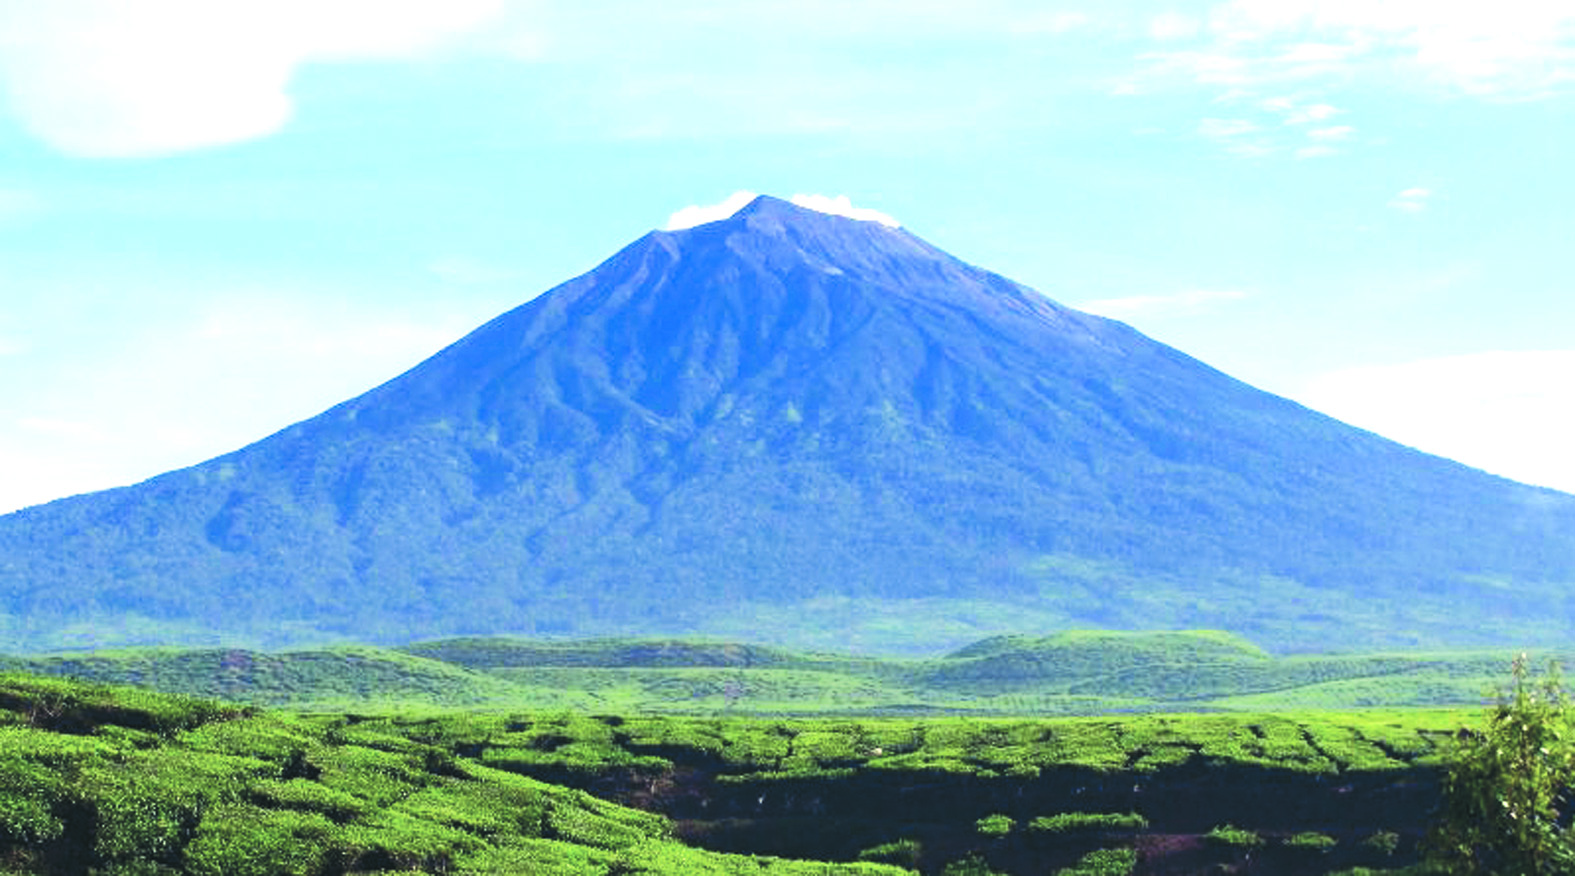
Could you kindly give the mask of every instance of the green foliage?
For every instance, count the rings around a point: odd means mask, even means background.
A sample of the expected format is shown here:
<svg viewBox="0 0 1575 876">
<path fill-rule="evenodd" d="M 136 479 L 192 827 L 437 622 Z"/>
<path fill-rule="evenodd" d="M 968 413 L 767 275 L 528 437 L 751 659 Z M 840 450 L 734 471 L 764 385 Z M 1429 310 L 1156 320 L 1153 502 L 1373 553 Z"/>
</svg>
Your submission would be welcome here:
<svg viewBox="0 0 1575 876">
<path fill-rule="evenodd" d="M 106 724 L 165 735 L 219 720 L 233 719 L 247 714 L 242 708 L 187 696 L 144 690 L 133 690 L 26 674 L 0 674 L 0 710 L 10 711 L 21 725 L 70 733 L 88 733 Z"/>
<path fill-rule="evenodd" d="M 1377 831 L 1362 840 L 1362 845 L 1386 856 L 1392 856 L 1398 848 L 1400 843 L 1400 838 L 1397 833 L 1390 831 Z"/>
<path fill-rule="evenodd" d="M 1409 782 L 1411 777 L 1374 778 L 1432 762 L 1435 742 L 1459 716 L 1433 712 L 1267 715 L 1172 714 L 1035 720 L 960 716 L 773 718 L 504 713 L 292 715 L 197 704 L 207 723 L 152 723 L 146 715 L 171 711 L 138 691 L 51 678 L 10 687 L 13 705 L 0 710 L 0 860 L 32 874 L 66 848 L 103 876 L 177 876 L 184 873 L 329 873 L 757 874 L 894 874 L 917 867 L 926 848 L 930 866 L 988 848 L 998 868 L 1016 870 L 1028 844 L 1082 852 L 1107 835 L 1147 830 L 1147 822 L 1136 812 L 1073 812 L 1033 819 L 1023 843 L 997 841 L 1016 832 L 1013 788 L 1055 788 L 1072 775 L 1115 809 L 1135 781 L 1147 787 L 1222 766 L 1249 783 L 1265 775 L 1315 788 L 1331 766 L 1356 782 Z M 700 829 L 751 832 L 750 823 L 809 845 L 828 829 L 812 808 L 846 809 L 845 793 L 890 795 L 898 788 L 919 788 L 930 799 L 923 818 L 841 818 L 823 847 L 855 863 L 835 864 L 703 852 L 674 842 L 669 820 L 550 782 L 642 799 L 707 794 L 744 818 Z M 94 698 L 101 720 L 73 722 L 74 733 L 29 724 L 23 717 L 42 705 Z M 1110 850 L 1077 863 L 1074 873 L 1118 873 L 1129 850 Z M 990 872 L 990 861 L 977 856 L 953 863 L 954 872 Z M 793 819 L 773 826 L 779 806 Z"/>
<path fill-rule="evenodd" d="M 1084 855 L 1074 866 L 1058 870 L 1056 876 L 1129 876 L 1137 865 L 1137 854 L 1135 850 L 1124 848 L 1118 849 L 1099 849 Z"/>
<path fill-rule="evenodd" d="M 1029 825 L 1030 830 L 1045 834 L 1060 834 L 1093 831 L 1118 831 L 1127 830 L 1136 831 L 1146 829 L 1149 824 L 1144 817 L 1136 813 L 1111 813 L 1067 812 L 1049 816 L 1043 816 L 1033 819 Z"/>
<path fill-rule="evenodd" d="M 1213 843 L 1225 846 L 1250 848 L 1263 845 L 1264 841 L 1262 837 L 1254 831 L 1238 828 L 1228 824 L 1215 826 L 1206 834 L 1206 838 Z"/>
<path fill-rule="evenodd" d="M 204 815 L 185 853 L 185 870 L 194 876 L 316 876 L 323 871 L 334 826 L 328 819 L 316 813 L 266 809 L 244 804 L 216 806 Z"/>
<path fill-rule="evenodd" d="M 952 862 L 946 865 L 941 872 L 941 876 L 1006 876 L 992 869 L 982 856 L 974 854 L 960 860 Z"/>
<path fill-rule="evenodd" d="M 1285 839 L 1284 843 L 1285 847 L 1322 852 L 1328 852 L 1338 845 L 1338 841 L 1333 837 L 1317 832 L 1308 831 L 1297 833 Z"/>
<path fill-rule="evenodd" d="M 923 847 L 921 841 L 911 838 L 904 838 L 861 850 L 857 855 L 857 860 L 890 864 L 907 868 L 917 868 L 923 855 Z"/>
<path fill-rule="evenodd" d="M 985 837 L 997 838 L 1009 835 L 1015 825 L 1015 820 L 1005 814 L 992 814 L 978 820 L 975 826 L 978 834 Z"/>
<path fill-rule="evenodd" d="M 336 822 L 344 822 L 369 812 L 373 805 L 364 799 L 334 787 L 303 778 L 296 778 L 285 781 L 274 779 L 261 779 L 250 783 L 246 789 L 246 797 L 260 806 L 275 809 L 290 809 L 321 814 Z"/>
<path fill-rule="evenodd" d="M 270 652 L 230 649 L 133 649 L 10 659 L 9 664 L 42 673 L 137 684 L 174 693 L 315 711 L 402 713 L 466 707 L 528 709 L 535 712 L 800 715 L 954 713 L 1010 715 L 1072 715 L 1212 709 L 1253 712 L 1388 705 L 1478 704 L 1480 689 L 1509 655 L 1492 652 L 1270 656 L 1241 638 L 1208 631 L 1168 632 L 1071 631 L 1046 638 L 1007 636 L 986 639 L 945 657 L 926 659 L 851 656 L 707 641 L 628 639 L 541 642 L 506 638 L 441 640 L 396 650 L 357 646 Z M 182 716 L 176 704 L 164 716 L 146 716 L 136 732 L 164 733 L 210 723 L 203 714 Z M 59 708 L 35 698 L 38 708 L 28 715 L 0 711 L 0 720 L 34 725 Z M 1380 763 L 1385 753 L 1359 740 L 1328 739 L 1330 744 Z M 187 700 L 187 707 L 209 708 L 209 700 Z M 1154 764 L 1179 751 L 1155 751 Z"/>
<path fill-rule="evenodd" d="M 1575 786 L 1575 714 L 1556 662 L 1540 680 L 1531 678 L 1524 657 L 1512 663 L 1512 686 L 1489 711 L 1479 733 L 1461 732 L 1447 759 L 1443 810 L 1428 843 L 1440 860 L 1455 872 L 1504 876 L 1575 873 L 1575 839 L 1567 822 Z"/>
</svg>

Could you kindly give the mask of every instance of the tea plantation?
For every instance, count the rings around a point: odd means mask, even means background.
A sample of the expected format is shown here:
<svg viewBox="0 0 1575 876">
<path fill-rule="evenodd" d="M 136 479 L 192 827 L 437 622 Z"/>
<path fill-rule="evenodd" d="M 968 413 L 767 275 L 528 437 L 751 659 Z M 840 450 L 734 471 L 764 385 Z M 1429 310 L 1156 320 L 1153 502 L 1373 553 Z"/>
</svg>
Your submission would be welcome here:
<svg viewBox="0 0 1575 876">
<path fill-rule="evenodd" d="M 1437 792 L 1440 748 L 1472 713 L 1416 710 L 1265 714 L 1164 714 L 1081 718 L 677 716 L 500 710 L 287 712 L 71 679 L 14 674 L 0 676 L 0 874 L 346 874 L 350 873 L 717 874 L 1038 874 L 1199 873 L 1222 867 L 1241 873 L 1324 874 L 1350 868 L 1410 866 Z"/>
</svg>

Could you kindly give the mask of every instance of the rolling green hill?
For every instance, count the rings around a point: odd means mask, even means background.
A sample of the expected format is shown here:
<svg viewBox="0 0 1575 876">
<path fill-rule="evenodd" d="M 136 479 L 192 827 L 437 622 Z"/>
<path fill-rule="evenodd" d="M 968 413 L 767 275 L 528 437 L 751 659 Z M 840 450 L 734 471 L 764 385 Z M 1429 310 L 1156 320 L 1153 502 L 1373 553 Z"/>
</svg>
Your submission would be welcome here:
<svg viewBox="0 0 1575 876">
<path fill-rule="evenodd" d="M 394 649 L 360 646 L 263 652 L 234 649 L 136 649 L 0 658 L 0 668 L 135 684 L 170 692 L 313 710 L 564 709 L 587 713 L 752 714 L 1020 714 L 1065 715 L 1184 710 L 1257 711 L 1279 709 L 1470 705 L 1482 702 L 1484 692 L 1503 678 L 1512 651 L 1471 651 L 1272 656 L 1239 637 L 1215 631 L 1155 632 L 1072 631 L 1047 637 L 994 637 L 935 658 L 882 658 L 698 640 L 626 639 L 543 641 L 500 638 L 443 639 Z M 1532 651 L 1534 661 L 1575 659 L 1575 652 Z"/>
</svg>

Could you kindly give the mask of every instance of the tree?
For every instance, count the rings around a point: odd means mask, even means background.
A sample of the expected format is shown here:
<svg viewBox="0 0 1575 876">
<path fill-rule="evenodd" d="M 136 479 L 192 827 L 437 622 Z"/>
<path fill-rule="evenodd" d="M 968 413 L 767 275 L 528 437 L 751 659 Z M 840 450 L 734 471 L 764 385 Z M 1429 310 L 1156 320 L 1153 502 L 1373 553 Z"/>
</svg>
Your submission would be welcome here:
<svg viewBox="0 0 1575 876">
<path fill-rule="evenodd" d="M 1441 818 L 1428 840 L 1431 851 L 1450 873 L 1496 876 L 1555 876 L 1575 873 L 1575 837 L 1570 829 L 1570 806 L 1575 783 L 1575 715 L 1557 663 L 1550 663 L 1547 673 L 1538 681 L 1529 676 L 1525 654 L 1512 663 L 1512 690 L 1500 693 L 1480 732 L 1461 730 L 1448 757 Z"/>
</svg>

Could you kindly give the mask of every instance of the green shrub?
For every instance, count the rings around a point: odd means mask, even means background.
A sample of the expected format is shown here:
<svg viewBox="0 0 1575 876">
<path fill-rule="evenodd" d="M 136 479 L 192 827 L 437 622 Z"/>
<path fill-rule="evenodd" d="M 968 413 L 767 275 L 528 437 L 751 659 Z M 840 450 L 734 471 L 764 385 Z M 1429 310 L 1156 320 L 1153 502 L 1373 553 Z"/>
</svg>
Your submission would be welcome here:
<svg viewBox="0 0 1575 876">
<path fill-rule="evenodd" d="M 1235 827 L 1229 824 L 1214 827 L 1205 837 L 1211 842 L 1221 845 L 1250 848 L 1262 845 L 1264 841 L 1256 832 Z"/>
<path fill-rule="evenodd" d="M 245 804 L 218 806 L 206 814 L 185 854 L 185 870 L 194 876 L 316 876 L 324 871 L 327 839 L 333 832 L 333 824 L 320 814 L 280 810 L 268 810 Z"/>
<path fill-rule="evenodd" d="M 1068 812 L 1054 815 L 1037 817 L 1029 825 L 1030 830 L 1042 833 L 1057 834 L 1091 831 L 1142 830 L 1147 828 L 1149 822 L 1138 813 L 1108 813 Z"/>
<path fill-rule="evenodd" d="M 977 854 L 973 854 L 964 859 L 950 863 L 942 870 L 941 876 L 1006 876 L 989 868 L 988 862 Z"/>
<path fill-rule="evenodd" d="M 367 802 L 345 792 L 305 779 L 280 780 L 264 779 L 249 784 L 246 794 L 252 801 L 265 808 L 284 808 L 319 813 L 337 822 L 344 822 L 373 808 Z"/>
<path fill-rule="evenodd" d="M 486 842 L 463 831 L 420 819 L 397 809 L 381 810 L 338 829 L 335 854 L 343 859 L 346 871 L 359 871 L 374 861 L 377 866 L 445 872 L 458 854 L 485 849 Z"/>
<path fill-rule="evenodd" d="M 917 839 L 905 838 L 862 850 L 857 854 L 857 860 L 889 864 L 916 869 L 922 857 L 922 845 Z"/>
<path fill-rule="evenodd" d="M 1361 841 L 1363 846 L 1382 853 L 1386 856 L 1392 856 L 1399 846 L 1400 838 L 1398 834 L 1390 831 L 1378 831 Z"/>
<path fill-rule="evenodd" d="M 1337 840 L 1327 835 L 1316 832 L 1301 832 L 1285 839 L 1283 844 L 1288 847 L 1324 852 L 1329 851 L 1337 845 Z"/>
<path fill-rule="evenodd" d="M 1499 696 L 1479 734 L 1462 731 L 1448 757 L 1441 819 L 1428 839 L 1434 856 L 1463 873 L 1510 874 L 1550 874 L 1575 872 L 1575 838 L 1567 826 L 1575 777 L 1575 711 L 1556 664 L 1551 664 L 1543 680 L 1531 680 L 1524 655 L 1512 663 L 1513 688 Z"/>
<path fill-rule="evenodd" d="M 1059 869 L 1056 876 L 1129 876 L 1136 866 L 1137 854 L 1134 849 L 1104 849 L 1096 850 L 1085 855 L 1072 867 Z"/>
<path fill-rule="evenodd" d="M 50 806 L 44 801 L 0 791 L 0 847 L 13 843 L 26 846 L 49 842 L 60 837 L 64 828 L 63 823 L 52 814 Z"/>
<path fill-rule="evenodd" d="M 1015 825 L 1015 821 L 1007 815 L 1001 814 L 992 814 L 980 819 L 976 823 L 976 832 L 983 836 L 994 838 L 1004 837 L 1010 833 Z"/>
</svg>

